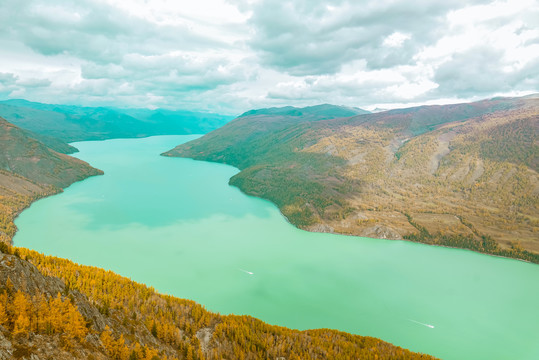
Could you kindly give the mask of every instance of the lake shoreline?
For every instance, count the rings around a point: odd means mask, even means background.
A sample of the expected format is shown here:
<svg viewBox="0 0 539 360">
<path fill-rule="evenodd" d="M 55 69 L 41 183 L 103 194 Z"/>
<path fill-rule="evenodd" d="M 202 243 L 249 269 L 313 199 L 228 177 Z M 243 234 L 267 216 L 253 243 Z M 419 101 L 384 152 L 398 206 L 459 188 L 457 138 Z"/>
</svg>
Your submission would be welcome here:
<svg viewBox="0 0 539 360">
<path fill-rule="evenodd" d="M 516 260 L 528 263 L 539 265 L 539 262 L 530 261 L 517 256 L 507 256 L 490 253 L 476 250 L 464 247 L 452 246 L 440 244 L 435 244 L 427 242 L 410 240 L 403 237 L 404 238 L 398 239 L 374 238 L 373 239 L 396 241 L 402 241 L 427 245 L 451 249 L 465 250 L 481 254 L 500 258 Z M 346 233 L 342 233 L 334 230 L 330 231 L 318 231 L 302 227 L 292 222 L 283 212 L 281 208 L 271 200 L 254 194 L 249 193 L 239 186 L 231 184 L 230 179 L 229 180 L 228 185 L 238 189 L 245 195 L 268 201 L 276 207 L 278 208 L 280 213 L 286 222 L 298 229 L 313 233 L 324 233 L 363 238 L 363 236 Z M 168 157 L 176 157 L 192 159 L 192 160 L 226 165 L 234 168 L 241 172 L 242 170 L 233 165 L 219 161 L 206 160 L 185 156 L 172 155 L 165 152 L 160 154 L 161 156 Z M 320 222 L 312 225 L 319 225 L 329 227 L 331 227 L 328 223 Z"/>
<path fill-rule="evenodd" d="M 229 179 L 239 171 L 230 165 L 190 159 L 164 159 L 154 150 L 179 140 L 173 138 L 97 141 L 80 145 L 80 157 L 106 171 L 108 175 L 73 186 L 61 196 L 47 198 L 18 217 L 19 230 L 14 242 L 19 246 L 77 262 L 107 269 L 176 297 L 194 300 L 215 312 L 227 314 L 248 314 L 269 323 L 297 329 L 327 328 L 384 339 L 391 343 L 447 359 L 485 359 L 493 353 L 506 354 L 507 345 L 498 346 L 492 329 L 501 324 L 519 336 L 510 345 L 519 349 L 534 330 L 536 312 L 532 303 L 539 295 L 531 284 L 537 277 L 536 269 L 520 262 L 507 262 L 439 248 L 409 245 L 409 240 L 399 242 L 306 231 L 293 225 L 272 201 L 244 193 L 238 186 L 229 186 Z M 512 291 L 524 299 L 518 307 L 503 307 L 510 295 L 503 285 L 508 277 L 519 281 L 511 281 Z M 448 337 L 462 338 L 465 344 L 457 349 L 447 341 Z M 464 340 L 460 322 L 461 318 L 471 320 Z M 435 325 L 434 330 L 411 322 L 407 319 Z M 447 289 L 452 289 L 452 296 L 447 296 Z M 486 322 L 475 319 L 492 319 Z"/>
<path fill-rule="evenodd" d="M 10 246 L 14 246 L 13 239 L 19 230 L 15 223 L 18 218 L 24 211 L 28 209 L 35 203 L 40 200 L 57 195 L 63 193 L 66 189 L 70 187 L 76 183 L 82 182 L 92 177 L 104 175 L 104 172 L 100 171 L 99 173 L 89 175 L 82 179 L 76 181 L 63 188 L 59 187 L 54 187 L 54 191 L 50 192 L 51 193 L 36 194 L 32 200 L 22 208 L 14 212 L 14 215 L 11 221 L 15 227 L 15 231 L 13 235 L 8 238 L 8 244 L 6 244 Z"/>
</svg>

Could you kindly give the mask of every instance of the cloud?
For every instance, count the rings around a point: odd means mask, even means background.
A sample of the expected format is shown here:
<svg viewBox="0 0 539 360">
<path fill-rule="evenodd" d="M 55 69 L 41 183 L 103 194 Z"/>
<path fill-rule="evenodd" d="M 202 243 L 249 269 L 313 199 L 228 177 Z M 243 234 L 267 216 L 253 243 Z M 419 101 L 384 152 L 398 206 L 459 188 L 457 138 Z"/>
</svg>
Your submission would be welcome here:
<svg viewBox="0 0 539 360">
<path fill-rule="evenodd" d="M 433 64 L 434 71 L 433 80 L 440 85 L 431 96 L 456 96 L 464 98 L 490 95 L 494 93 L 509 93 L 516 90 L 525 91 L 537 91 L 539 83 L 539 73 L 535 70 L 539 61 L 539 7 L 536 3 L 524 1 L 517 6 L 509 2 L 496 2 L 485 5 L 467 7 L 448 14 L 449 24 L 458 30 L 444 37 L 431 47 L 424 50 L 418 57 L 423 61 Z"/>
<path fill-rule="evenodd" d="M 15 84 L 18 78 L 15 74 L 11 73 L 6 73 L 0 72 L 0 84 L 4 86 L 7 86 Z"/>
<path fill-rule="evenodd" d="M 47 87 L 51 85 L 52 83 L 49 79 L 45 79 L 29 78 L 30 79 L 26 79 L 15 82 L 18 86 L 30 88 L 36 88 Z"/>
<path fill-rule="evenodd" d="M 389 68 L 395 66 L 412 64 L 414 55 L 423 47 L 433 44 L 446 29 L 447 25 L 445 14 L 468 3 L 467 1 L 434 2 L 426 0 L 417 0 L 412 3 L 403 0 L 389 1 L 348 1 L 344 0 L 326 1 L 308 1 L 280 2 L 269 0 L 262 0 L 253 4 L 250 10 L 253 14 L 249 22 L 254 30 L 254 35 L 249 42 L 250 46 L 259 53 L 264 64 L 294 75 L 305 75 L 328 74 L 339 72 L 343 64 L 353 60 L 364 59 L 368 68 L 373 69 Z M 480 3 L 486 1 L 474 1 Z"/>
<path fill-rule="evenodd" d="M 488 95 L 494 91 L 503 92 L 509 92 L 515 88 L 519 88 L 527 90 L 533 90 L 538 88 L 539 82 L 539 74 L 537 71 L 539 64 L 537 59 L 526 66 L 515 71 L 511 70 L 507 62 L 503 62 L 503 52 L 489 47 L 477 47 L 469 50 L 465 52 L 456 54 L 448 61 L 443 63 L 437 70 L 434 79 L 440 85 L 436 92 L 442 95 L 460 94 L 459 96 L 466 97 Z"/>
<path fill-rule="evenodd" d="M 112 6 L 100 2 L 81 0 L 75 2 L 58 0 L 54 1 L 28 1 L 6 0 L 0 7 L 2 24 L 0 28 L 12 38 L 20 41 L 38 53 L 46 55 L 57 55 L 61 54 L 72 55 L 100 64 L 119 63 L 125 54 L 136 53 L 147 55 L 166 52 L 178 49 L 195 49 L 218 48 L 223 45 L 202 35 L 194 33 L 185 25 L 159 25 L 142 18 L 132 16 Z"/>
<path fill-rule="evenodd" d="M 9 96 L 13 91 L 17 89 L 15 85 L 17 80 L 18 80 L 18 76 L 12 73 L 8 73 L 0 72 L 0 96 Z"/>
<path fill-rule="evenodd" d="M 91 80 L 92 79 L 122 79 L 126 78 L 132 74 L 129 71 L 125 70 L 123 66 L 116 64 L 108 64 L 104 65 L 91 62 L 88 62 L 81 65 L 81 74 L 82 78 Z"/>
<path fill-rule="evenodd" d="M 456 0 L 441 2 L 426 0 L 300 0 L 288 1 L 266 0 L 201 0 L 183 3 L 165 0 L 5 0 L 0 3 L 0 87 L 1 98 L 20 96 L 36 101 L 100 105 L 182 108 L 239 113 L 255 107 L 328 103 L 365 107 L 375 104 L 429 102 L 438 99 L 467 99 L 537 90 L 539 86 L 539 6 L 535 0 L 522 0 L 517 3 L 507 0 Z"/>
</svg>

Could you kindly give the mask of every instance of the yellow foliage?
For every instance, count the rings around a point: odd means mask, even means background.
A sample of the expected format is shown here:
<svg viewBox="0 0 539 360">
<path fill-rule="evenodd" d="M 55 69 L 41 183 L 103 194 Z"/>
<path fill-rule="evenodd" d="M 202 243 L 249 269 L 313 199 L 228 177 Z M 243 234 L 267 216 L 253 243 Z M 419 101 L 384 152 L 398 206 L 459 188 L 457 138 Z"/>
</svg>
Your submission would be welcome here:
<svg viewBox="0 0 539 360">
<path fill-rule="evenodd" d="M 307 359 L 316 358 L 368 358 L 372 353 L 384 354 L 383 358 L 396 357 L 414 359 L 428 359 L 428 356 L 417 354 L 390 345 L 378 339 L 346 334 L 330 330 L 320 330 L 303 332 L 270 325 L 249 317 L 223 316 L 206 311 L 202 306 L 192 301 L 159 294 L 152 288 L 96 267 L 82 266 L 67 260 L 43 255 L 20 247 L 21 256 L 28 256 L 43 274 L 59 277 L 72 288 L 84 294 L 105 314 L 113 310 L 115 318 L 126 323 L 132 322 L 146 328 L 146 334 L 152 333 L 162 348 L 177 349 L 179 358 L 189 358 L 194 360 L 275 358 L 279 357 Z M 101 342 L 111 359 L 129 359 L 131 354 L 138 360 L 147 360 L 164 359 L 165 355 L 147 344 L 141 345 L 129 335 L 124 338 L 123 333 L 107 327 L 100 335 Z M 203 349 L 196 335 L 200 329 L 209 329 L 213 334 L 208 348 Z M 58 296 L 51 301 L 59 309 L 66 308 L 68 314 L 76 309 L 69 300 L 63 300 Z M 168 359 L 175 360 L 169 352 Z M 75 331 L 69 327 L 70 334 Z"/>
</svg>

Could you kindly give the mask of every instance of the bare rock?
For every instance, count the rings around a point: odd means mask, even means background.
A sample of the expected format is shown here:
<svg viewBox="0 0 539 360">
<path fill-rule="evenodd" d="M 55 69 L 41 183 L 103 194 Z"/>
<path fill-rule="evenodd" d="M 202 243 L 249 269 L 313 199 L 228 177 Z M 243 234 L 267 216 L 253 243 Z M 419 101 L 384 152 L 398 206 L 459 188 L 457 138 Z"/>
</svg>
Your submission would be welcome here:
<svg viewBox="0 0 539 360">
<path fill-rule="evenodd" d="M 336 233 L 335 232 L 334 228 L 326 224 L 315 224 L 310 226 L 305 229 L 312 232 L 332 233 Z"/>
<path fill-rule="evenodd" d="M 55 296 L 59 292 L 64 292 L 65 284 L 57 278 L 45 276 L 33 265 L 27 261 L 23 261 L 16 256 L 0 253 L 0 283 L 6 284 L 8 277 L 13 285 L 14 291 L 20 290 L 32 296 L 41 293 L 51 296 Z"/>
<path fill-rule="evenodd" d="M 11 341 L 8 340 L 4 335 L 3 327 L 0 326 L 0 338 L 0 360 L 8 360 L 13 358 L 13 352 L 14 350 Z"/>
<path fill-rule="evenodd" d="M 390 227 L 385 225 L 378 224 L 364 229 L 363 229 L 359 235 L 365 237 L 396 240 L 401 240 L 402 236 L 394 229 Z"/>
<path fill-rule="evenodd" d="M 211 338 L 213 334 L 213 329 L 211 328 L 202 328 L 196 332 L 196 336 L 199 340 L 203 351 L 205 351 L 209 350 L 209 345 Z"/>
</svg>

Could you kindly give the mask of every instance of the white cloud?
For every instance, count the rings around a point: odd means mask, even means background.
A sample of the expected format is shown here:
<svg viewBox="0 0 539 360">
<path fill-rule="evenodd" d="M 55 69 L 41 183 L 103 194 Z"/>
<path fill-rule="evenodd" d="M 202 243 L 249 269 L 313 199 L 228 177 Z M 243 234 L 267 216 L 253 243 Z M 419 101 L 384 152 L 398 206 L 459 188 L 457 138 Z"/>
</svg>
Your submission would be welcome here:
<svg viewBox="0 0 539 360">
<path fill-rule="evenodd" d="M 15 84 L 18 78 L 18 76 L 17 76 L 12 73 L 6 73 L 0 72 L 0 84 L 4 85 L 4 86 L 8 85 L 12 85 Z"/>
<path fill-rule="evenodd" d="M 41 78 L 40 79 L 36 78 L 29 78 L 27 79 L 22 79 L 16 82 L 17 85 L 23 87 L 30 88 L 34 88 L 49 87 L 52 83 L 49 79 Z"/>
<path fill-rule="evenodd" d="M 394 33 L 385 38 L 383 42 L 383 45 L 390 47 L 401 47 L 405 41 L 411 38 L 411 34 L 405 34 L 398 32 L 394 32 Z"/>
<path fill-rule="evenodd" d="M 530 9 L 536 8 L 537 4 L 535 0 L 521 0 L 517 1 L 495 1 L 485 4 L 467 6 L 463 8 L 449 12 L 447 16 L 451 26 L 469 26 L 478 23 L 505 17 L 512 17 Z"/>
<path fill-rule="evenodd" d="M 448 2 L 387 0 L 298 0 L 283 2 L 272 0 L 198 0 L 194 2 L 180 2 L 173 0 L 27 0 L 4 0 L 0 5 L 0 70 L 0 97 L 25 97 L 34 101 L 103 105 L 183 108 L 238 113 L 255 107 L 290 105 L 309 105 L 325 102 L 372 108 L 373 103 L 389 107 L 396 104 L 462 100 L 497 94 L 513 94 L 539 90 L 539 4 L 535 1 L 452 0 Z"/>
</svg>

